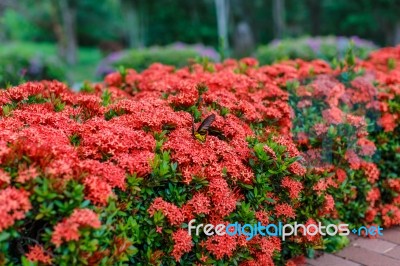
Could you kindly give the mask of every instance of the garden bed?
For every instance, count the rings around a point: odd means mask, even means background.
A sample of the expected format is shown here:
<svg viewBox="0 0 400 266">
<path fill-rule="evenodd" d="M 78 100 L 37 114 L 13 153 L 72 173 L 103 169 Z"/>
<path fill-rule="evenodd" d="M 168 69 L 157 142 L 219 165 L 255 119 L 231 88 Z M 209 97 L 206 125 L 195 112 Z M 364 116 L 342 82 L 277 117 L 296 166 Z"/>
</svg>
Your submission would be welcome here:
<svg viewBox="0 0 400 266">
<path fill-rule="evenodd" d="M 345 236 L 300 235 L 287 238 L 255 236 L 247 241 L 246 236 L 190 235 L 187 227 L 190 220 L 196 219 L 196 223 L 225 224 L 238 222 L 243 224 L 270 223 L 336 224 L 349 223 L 352 229 L 364 225 L 381 225 L 387 227 L 400 223 L 399 135 L 400 103 L 400 47 L 377 50 L 366 60 L 356 59 L 350 50 L 344 60 L 333 66 L 321 60 L 305 61 L 298 59 L 260 67 L 255 59 L 228 60 L 216 65 L 206 61 L 180 69 L 155 63 L 141 73 L 130 70 L 110 74 L 100 84 L 86 84 L 80 93 L 74 93 L 65 85 L 56 81 L 29 82 L 0 92 L 1 115 L 0 124 L 0 209 L 4 213 L 0 219 L 0 262 L 5 263 L 20 263 L 104 265 L 126 262 L 135 265 L 208 265 L 296 265 L 304 261 L 304 255 L 312 256 L 315 249 L 334 251 L 344 247 L 348 241 Z M 215 118 L 203 143 L 193 136 L 192 121 L 197 125 L 212 113 Z"/>
</svg>

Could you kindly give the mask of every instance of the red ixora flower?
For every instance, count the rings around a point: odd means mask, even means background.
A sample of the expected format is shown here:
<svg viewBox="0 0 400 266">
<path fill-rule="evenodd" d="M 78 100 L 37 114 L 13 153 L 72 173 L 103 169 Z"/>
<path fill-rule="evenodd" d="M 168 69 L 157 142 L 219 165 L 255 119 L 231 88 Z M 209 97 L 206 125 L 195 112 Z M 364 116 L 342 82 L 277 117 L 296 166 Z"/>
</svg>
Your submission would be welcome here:
<svg viewBox="0 0 400 266">
<path fill-rule="evenodd" d="M 382 213 L 383 225 L 387 227 L 400 224 L 400 208 L 397 206 L 392 205 L 388 204 L 384 204 L 386 205 L 382 206 L 381 213 Z"/>
<path fill-rule="evenodd" d="M 35 167 L 31 166 L 29 168 L 25 169 L 20 169 L 19 173 L 18 171 L 18 176 L 16 180 L 17 182 L 24 183 L 32 179 L 33 179 L 39 175 Z"/>
<path fill-rule="evenodd" d="M 205 241 L 205 245 L 206 249 L 218 259 L 220 260 L 221 259 L 225 256 L 230 257 L 233 253 L 236 248 L 237 243 L 236 238 L 226 234 L 222 236 L 216 235 L 210 237 Z"/>
<path fill-rule="evenodd" d="M 327 109 L 322 112 L 322 115 L 325 120 L 328 124 L 339 124 L 343 122 L 344 116 L 343 112 L 339 108 L 335 107 L 331 107 L 330 109 Z"/>
<path fill-rule="evenodd" d="M 360 138 L 357 142 L 357 143 L 360 147 L 360 154 L 364 156 L 371 156 L 375 153 L 376 149 L 376 148 L 375 144 L 371 141 L 365 138 Z"/>
<path fill-rule="evenodd" d="M 194 195 L 192 199 L 187 202 L 188 206 L 189 205 L 192 212 L 192 213 L 197 214 L 202 214 L 200 213 L 208 214 L 210 211 L 210 200 L 202 193 L 198 193 Z"/>
<path fill-rule="evenodd" d="M 267 145 L 263 145 L 265 146 L 263 148 L 267 155 L 271 157 L 272 159 L 276 159 L 277 158 L 276 155 L 275 151 Z"/>
<path fill-rule="evenodd" d="M 335 206 L 335 202 L 333 196 L 328 194 L 326 194 L 325 197 L 325 201 L 323 207 L 321 211 L 321 215 L 325 215 L 330 213 L 334 211 Z"/>
<path fill-rule="evenodd" d="M 300 228 L 300 231 L 303 235 L 304 240 L 309 243 L 314 243 L 318 242 L 321 238 L 321 236 L 318 231 L 316 234 L 313 234 L 318 230 L 317 223 L 314 219 L 310 218 L 309 218 L 305 224 L 306 228 L 309 228 L 309 232 L 313 233 L 311 234 L 307 234 L 306 232 L 305 236 L 302 228 Z M 315 227 L 313 226 L 309 226 L 311 225 L 315 225 Z"/>
<path fill-rule="evenodd" d="M 171 225 L 176 225 L 178 226 L 184 221 L 185 217 L 182 212 L 178 207 L 171 203 L 165 201 L 160 197 L 155 199 L 151 205 L 148 210 L 150 216 L 153 216 L 156 211 L 161 211 L 167 218 Z"/>
<path fill-rule="evenodd" d="M 303 186 L 301 182 L 296 180 L 291 179 L 289 176 L 287 176 L 283 178 L 281 185 L 289 191 L 289 195 L 291 199 L 296 199 L 303 188 Z"/>
<path fill-rule="evenodd" d="M 9 184 L 11 180 L 11 178 L 9 174 L 2 169 L 0 169 L 0 187 L 3 184 Z"/>
<path fill-rule="evenodd" d="M 260 221 L 263 225 L 267 225 L 269 222 L 269 217 L 270 215 L 265 211 L 262 210 L 260 211 L 255 212 L 255 215 L 258 221 Z"/>
<path fill-rule="evenodd" d="M 31 204 L 29 200 L 29 193 L 22 189 L 17 189 L 13 187 L 8 187 L 3 190 L 0 190 L 0 232 L 1 232 L 14 224 L 15 221 L 25 218 L 25 214 L 32 208 Z"/>
<path fill-rule="evenodd" d="M 304 176 L 305 175 L 307 171 L 305 167 L 303 167 L 299 162 L 295 162 L 289 166 L 289 171 L 294 174 L 301 176 Z"/>
<path fill-rule="evenodd" d="M 393 131 L 396 127 L 396 116 L 392 114 L 389 113 L 385 113 L 379 120 L 379 124 L 383 127 L 386 132 L 390 132 Z"/>
<path fill-rule="evenodd" d="M 52 263 L 52 259 L 50 255 L 45 253 L 45 252 L 42 246 L 35 244 L 37 245 L 31 246 L 29 246 L 29 252 L 24 255 L 28 258 L 27 259 L 33 262 L 37 262 L 42 263 L 47 265 Z"/>
<path fill-rule="evenodd" d="M 380 172 L 376 164 L 369 162 L 362 162 L 361 164 L 361 168 L 366 176 L 368 180 L 371 184 L 373 184 L 379 179 L 380 173 Z"/>
<path fill-rule="evenodd" d="M 379 188 L 376 187 L 367 192 L 366 199 L 371 205 L 374 205 L 375 202 L 379 200 L 381 195 L 380 192 Z"/>
<path fill-rule="evenodd" d="M 344 182 L 347 177 L 347 174 L 345 170 L 338 168 L 336 171 L 336 175 L 337 179 L 340 183 Z"/>
<path fill-rule="evenodd" d="M 291 218 L 295 218 L 296 215 L 294 210 L 293 209 L 290 205 L 286 203 L 281 203 L 283 204 L 277 204 L 275 207 L 275 213 L 277 217 L 283 216 L 284 217 Z"/>
<path fill-rule="evenodd" d="M 202 255 L 199 260 L 202 262 L 206 262 L 208 258 L 209 257 L 203 254 Z"/>
<path fill-rule="evenodd" d="M 174 247 L 172 251 L 172 255 L 175 259 L 175 260 L 179 262 L 182 255 L 185 253 L 189 252 L 192 248 L 193 245 L 191 236 L 189 235 L 187 230 L 183 229 L 179 229 L 171 235 L 174 242 Z"/>
<path fill-rule="evenodd" d="M 69 242 L 67 241 L 78 240 L 80 236 L 79 229 L 82 227 L 100 228 L 101 224 L 99 218 L 96 213 L 91 210 L 87 209 L 75 209 L 71 216 L 58 223 L 55 227 L 52 235 L 51 242 L 57 246 L 55 247 L 59 247 L 64 241 Z"/>
<path fill-rule="evenodd" d="M 363 161 L 358 156 L 355 152 L 354 150 L 347 150 L 345 154 L 345 158 L 348 162 L 350 164 L 350 168 L 354 170 L 358 170 L 360 168 Z"/>
<path fill-rule="evenodd" d="M 377 214 L 378 213 L 376 209 L 368 209 L 366 212 L 365 217 L 365 221 L 369 223 L 372 223 L 374 220 Z"/>
</svg>

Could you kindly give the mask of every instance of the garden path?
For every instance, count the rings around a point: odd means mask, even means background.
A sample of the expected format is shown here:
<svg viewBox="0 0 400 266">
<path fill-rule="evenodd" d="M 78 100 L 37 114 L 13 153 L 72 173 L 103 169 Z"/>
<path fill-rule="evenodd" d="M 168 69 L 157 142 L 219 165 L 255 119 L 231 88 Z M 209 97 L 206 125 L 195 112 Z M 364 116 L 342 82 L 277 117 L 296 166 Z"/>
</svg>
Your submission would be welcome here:
<svg viewBox="0 0 400 266">
<path fill-rule="evenodd" d="M 333 254 L 326 253 L 315 259 L 307 260 L 307 266 L 358 266 L 362 265 L 369 266 L 400 266 L 400 227 L 396 227 L 384 230 L 383 231 L 383 235 L 376 239 L 368 239 L 355 236 L 351 238 L 351 242 L 345 249 Z"/>
</svg>

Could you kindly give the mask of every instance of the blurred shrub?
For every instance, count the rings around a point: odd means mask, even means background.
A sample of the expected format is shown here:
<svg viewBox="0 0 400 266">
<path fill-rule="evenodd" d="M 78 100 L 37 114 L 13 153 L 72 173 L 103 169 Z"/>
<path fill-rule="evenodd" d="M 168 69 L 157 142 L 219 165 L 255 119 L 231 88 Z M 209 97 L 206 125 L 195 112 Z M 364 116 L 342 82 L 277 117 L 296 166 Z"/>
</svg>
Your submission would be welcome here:
<svg viewBox="0 0 400 266">
<path fill-rule="evenodd" d="M 146 68 L 150 65 L 156 62 L 161 62 L 165 64 L 174 66 L 181 67 L 187 64 L 187 60 L 195 57 L 199 55 L 193 50 L 185 49 L 180 50 L 170 49 L 160 49 L 151 49 L 139 51 L 133 51 L 129 52 L 127 56 L 118 61 L 115 65 L 119 64 L 131 67 L 138 70 L 142 70 Z"/>
<path fill-rule="evenodd" d="M 35 80 L 52 79 L 63 80 L 66 78 L 65 69 L 62 62 L 54 54 L 56 53 L 55 48 L 49 45 L 40 45 L 24 43 L 11 43 L 13 44 L 0 45 L 0 87 L 3 88 L 9 84 L 14 85 L 18 84 L 26 80 Z"/>
<path fill-rule="evenodd" d="M 366 58 L 371 51 L 377 48 L 377 46 L 371 42 L 357 37 L 341 37 L 329 36 L 327 37 L 311 37 L 291 38 L 283 40 L 273 40 L 269 45 L 259 47 L 256 52 L 256 56 L 260 62 L 260 64 L 270 64 L 276 61 L 288 59 L 294 59 L 298 58 L 308 60 L 316 59 L 318 58 L 330 61 L 336 58 L 343 58 L 348 47 L 351 41 L 354 43 L 354 52 L 357 57 L 362 58 Z"/>
<path fill-rule="evenodd" d="M 20 41 L 26 41 L 30 40 L 41 41 L 53 41 L 54 37 L 49 33 L 47 29 L 42 28 L 31 21 L 30 22 L 30 18 L 18 11 L 6 8 L 0 19 L 0 23 L 4 34 L 7 40 Z"/>
<path fill-rule="evenodd" d="M 156 62 L 177 67 L 182 67 L 187 65 L 190 59 L 193 59 L 197 57 L 206 57 L 214 61 L 219 61 L 219 54 L 213 48 L 205 46 L 201 44 L 189 45 L 177 42 L 168 46 L 162 47 L 152 47 L 147 49 L 133 50 L 134 49 L 120 52 L 112 53 L 100 63 L 97 72 L 101 77 L 111 72 L 115 71 L 118 67 L 122 66 L 126 68 L 132 68 L 138 71 L 142 71 L 151 65 Z"/>
</svg>

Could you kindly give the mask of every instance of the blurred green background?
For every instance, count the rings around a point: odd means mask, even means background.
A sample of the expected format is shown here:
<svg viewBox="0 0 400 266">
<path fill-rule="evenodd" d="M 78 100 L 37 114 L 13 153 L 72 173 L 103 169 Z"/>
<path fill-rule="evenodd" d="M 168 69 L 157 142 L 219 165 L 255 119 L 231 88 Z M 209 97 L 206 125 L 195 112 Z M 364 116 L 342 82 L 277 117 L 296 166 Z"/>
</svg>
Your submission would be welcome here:
<svg viewBox="0 0 400 266">
<path fill-rule="evenodd" d="M 308 60 L 316 58 L 330 60 L 343 54 L 351 39 L 355 45 L 357 54 L 361 57 L 366 57 L 370 51 L 380 46 L 392 46 L 400 43 L 400 0 L 361 0 L 357 1 L 339 0 L 199 0 L 195 1 L 181 0 L 105 0 L 101 1 L 89 0 L 0 0 L 0 89 L 26 80 L 49 79 L 59 79 L 77 87 L 86 80 L 96 81 L 106 74 L 120 66 L 131 67 L 141 71 L 155 61 L 180 67 L 186 65 L 192 58 L 207 57 L 215 62 L 227 57 L 235 57 L 256 56 L 262 64 L 269 64 L 286 58 L 303 58 Z"/>
</svg>

